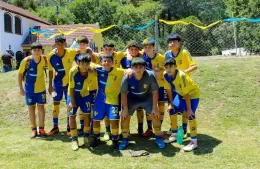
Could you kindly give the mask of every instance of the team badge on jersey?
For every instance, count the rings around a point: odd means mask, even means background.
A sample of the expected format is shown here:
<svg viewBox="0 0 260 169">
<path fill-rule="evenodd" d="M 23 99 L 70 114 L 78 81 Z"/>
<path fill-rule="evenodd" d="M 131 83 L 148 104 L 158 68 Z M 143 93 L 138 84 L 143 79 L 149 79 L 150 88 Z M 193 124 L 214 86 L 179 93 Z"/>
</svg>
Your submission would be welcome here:
<svg viewBox="0 0 260 169">
<path fill-rule="evenodd" d="M 144 89 L 146 89 L 148 85 L 146 84 L 143 85 Z"/>
</svg>

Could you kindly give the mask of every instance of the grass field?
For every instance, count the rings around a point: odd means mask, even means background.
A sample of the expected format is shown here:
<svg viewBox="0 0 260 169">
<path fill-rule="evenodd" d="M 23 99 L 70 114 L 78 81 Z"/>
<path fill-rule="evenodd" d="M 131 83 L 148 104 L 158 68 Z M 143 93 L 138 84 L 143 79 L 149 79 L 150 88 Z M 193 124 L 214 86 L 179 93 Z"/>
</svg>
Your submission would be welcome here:
<svg viewBox="0 0 260 169">
<path fill-rule="evenodd" d="M 184 153 L 179 150 L 184 146 L 173 144 L 167 145 L 166 149 L 159 150 L 154 143 L 153 139 L 141 138 L 135 135 L 137 127 L 136 118 L 132 118 L 131 133 L 132 133 L 131 144 L 127 150 L 121 151 L 114 151 L 111 146 L 111 141 L 98 147 L 93 151 L 81 148 L 76 153 L 71 150 L 70 138 L 65 137 L 66 121 L 65 108 L 60 115 L 62 132 L 56 136 L 48 138 L 44 140 L 38 139 L 29 140 L 30 129 L 27 109 L 25 105 L 24 100 L 18 93 L 17 80 L 16 76 L 17 72 L 12 72 L 0 75 L 0 129 L 1 133 L 0 142 L 1 146 L 0 153 L 0 168 L 90 168 L 200 168 L 232 168 L 236 169 L 255 168 L 260 168 L 260 106 L 258 98 L 260 95 L 260 58 L 242 58 L 238 59 L 233 57 L 226 59 L 206 59 L 196 58 L 199 68 L 197 72 L 191 75 L 198 82 L 201 88 L 201 103 L 197 112 L 198 122 L 198 138 L 199 148 L 192 152 L 188 153 Z M 129 149 L 140 150 L 144 149 L 150 152 L 150 157 L 139 157 L 135 158 L 131 157 L 128 151 Z M 47 104 L 46 131 L 50 130 L 52 126 L 50 105 L 51 101 Z M 167 114 L 163 126 L 164 131 L 169 128 L 169 118 Z M 82 138 L 80 138 L 80 145 L 83 144 Z M 189 140 L 185 140 L 184 144 L 187 144 Z"/>
</svg>

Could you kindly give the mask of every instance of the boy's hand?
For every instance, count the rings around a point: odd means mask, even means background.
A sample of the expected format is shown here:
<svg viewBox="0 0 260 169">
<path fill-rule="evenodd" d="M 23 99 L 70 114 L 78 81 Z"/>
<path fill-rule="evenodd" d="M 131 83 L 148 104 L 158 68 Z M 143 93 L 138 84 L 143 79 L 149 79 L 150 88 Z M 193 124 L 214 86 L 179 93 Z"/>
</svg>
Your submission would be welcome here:
<svg viewBox="0 0 260 169">
<path fill-rule="evenodd" d="M 71 110 L 76 107 L 75 103 L 71 102 L 69 104 L 69 110 Z"/>
<path fill-rule="evenodd" d="M 55 53 L 57 53 L 57 48 L 54 48 L 52 51 Z"/>
<path fill-rule="evenodd" d="M 125 73 L 125 76 L 126 74 L 128 78 L 132 78 L 133 72 L 134 71 L 130 68 L 128 68 Z"/>
<path fill-rule="evenodd" d="M 25 93 L 23 89 L 19 89 L 21 90 L 19 92 L 21 96 L 25 96 Z"/>
<path fill-rule="evenodd" d="M 195 115 L 192 111 L 193 110 L 189 109 L 188 108 L 187 112 L 188 117 L 196 116 Z"/>
<path fill-rule="evenodd" d="M 122 113 L 122 119 L 125 120 L 128 118 L 129 114 L 129 112 L 125 110 L 123 110 Z"/>
<path fill-rule="evenodd" d="M 157 117 L 158 119 L 160 116 L 160 114 L 157 106 L 153 106 L 152 113 L 152 115 Z"/>
<path fill-rule="evenodd" d="M 171 110 L 175 111 L 173 104 L 169 104 L 168 106 L 168 110 L 166 110 L 170 113 Z"/>
<path fill-rule="evenodd" d="M 127 54 L 127 59 L 128 61 L 132 61 L 133 57 L 129 54 Z"/>
<path fill-rule="evenodd" d="M 54 88 L 51 86 L 49 86 L 48 91 L 51 96 L 52 94 L 53 91 L 54 93 Z"/>
</svg>

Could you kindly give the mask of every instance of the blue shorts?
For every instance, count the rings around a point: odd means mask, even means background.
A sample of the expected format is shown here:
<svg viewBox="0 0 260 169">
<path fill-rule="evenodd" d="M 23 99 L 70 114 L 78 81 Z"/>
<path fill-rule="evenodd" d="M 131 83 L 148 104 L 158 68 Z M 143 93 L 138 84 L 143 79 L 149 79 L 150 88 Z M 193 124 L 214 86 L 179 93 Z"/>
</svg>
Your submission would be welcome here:
<svg viewBox="0 0 260 169">
<path fill-rule="evenodd" d="M 177 113 L 182 113 L 187 111 L 187 108 L 186 103 L 183 97 L 178 94 L 177 94 L 173 100 L 173 103 L 175 111 L 171 110 L 170 112 L 170 115 L 173 115 Z M 198 106 L 199 104 L 199 98 L 195 98 L 197 99 L 191 99 L 191 108 L 193 113 L 195 114 Z"/>
<path fill-rule="evenodd" d="M 163 88 L 165 87 L 160 87 L 159 90 L 159 100 L 157 101 L 162 102 L 167 102 L 168 100 L 167 94 L 167 90 L 165 89 Z"/>
<path fill-rule="evenodd" d="M 132 116 L 137 109 L 143 109 L 147 112 L 146 113 L 150 114 L 152 113 L 153 103 L 152 97 L 148 97 L 148 98 L 141 100 L 134 100 L 128 99 L 128 109 L 129 115 L 131 115 Z M 124 107 L 123 108 L 124 110 Z"/>
<path fill-rule="evenodd" d="M 91 104 L 94 105 L 96 96 L 97 90 L 91 90 L 93 91 L 89 91 L 90 95 L 92 99 L 91 100 Z"/>
<path fill-rule="evenodd" d="M 91 110 L 91 99 L 92 99 L 91 95 L 89 95 L 85 97 L 75 97 L 75 102 L 77 107 L 76 107 L 69 111 L 69 115 L 71 116 L 75 116 L 78 108 L 80 107 L 80 108 L 84 114 L 90 114 Z M 71 101 L 71 99 L 69 95 L 67 98 L 67 104 L 68 106 Z"/>
<path fill-rule="evenodd" d="M 26 105 L 31 106 L 31 105 L 35 105 L 36 103 L 39 104 L 46 104 L 46 91 L 42 91 L 44 92 L 36 93 L 29 93 L 25 92 L 25 97 Z"/>
<path fill-rule="evenodd" d="M 56 102 L 60 102 L 62 100 L 63 96 L 64 93 L 65 100 L 67 100 L 68 88 L 68 86 L 61 87 L 57 87 L 53 86 L 55 91 L 57 94 L 57 96 L 53 97 L 53 101 Z"/>
<path fill-rule="evenodd" d="M 6 72 L 12 71 L 12 66 L 3 66 L 2 69 L 3 73 L 7 73 Z"/>
<path fill-rule="evenodd" d="M 107 103 L 96 101 L 94 105 L 94 109 L 93 118 L 94 121 L 99 121 L 103 120 L 105 116 L 107 116 L 109 120 L 119 120 L 120 116 L 119 118 L 119 106 L 117 105 L 105 104 Z"/>
</svg>

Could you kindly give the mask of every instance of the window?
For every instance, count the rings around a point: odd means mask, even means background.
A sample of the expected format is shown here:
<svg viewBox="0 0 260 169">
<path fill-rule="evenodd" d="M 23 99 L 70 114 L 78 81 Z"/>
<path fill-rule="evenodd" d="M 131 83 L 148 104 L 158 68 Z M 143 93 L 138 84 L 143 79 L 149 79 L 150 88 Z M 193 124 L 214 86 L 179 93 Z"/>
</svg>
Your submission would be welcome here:
<svg viewBox="0 0 260 169">
<path fill-rule="evenodd" d="M 12 32 L 12 17 L 9 13 L 5 13 L 4 16 L 4 28 L 5 32 L 13 33 Z"/>
<path fill-rule="evenodd" d="M 20 17 L 16 16 L 15 17 L 15 34 L 17 34 L 21 35 L 22 33 L 22 26 Z"/>
</svg>

